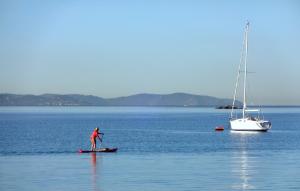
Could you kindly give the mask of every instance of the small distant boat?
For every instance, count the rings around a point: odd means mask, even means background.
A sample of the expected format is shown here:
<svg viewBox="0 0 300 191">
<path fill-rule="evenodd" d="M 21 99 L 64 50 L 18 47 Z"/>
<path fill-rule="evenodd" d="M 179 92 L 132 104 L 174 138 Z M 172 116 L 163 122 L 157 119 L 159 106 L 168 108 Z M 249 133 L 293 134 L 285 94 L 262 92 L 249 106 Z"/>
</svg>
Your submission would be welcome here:
<svg viewBox="0 0 300 191">
<path fill-rule="evenodd" d="M 224 131 L 224 127 L 222 126 L 217 126 L 216 128 L 215 126 L 215 131 Z"/>
<path fill-rule="evenodd" d="M 243 100 L 242 117 L 240 118 L 233 118 L 233 107 L 231 111 L 230 122 L 230 127 L 232 131 L 266 131 L 270 129 L 271 127 L 271 122 L 267 120 L 262 119 L 260 116 L 260 110 L 258 109 L 251 109 L 247 108 L 246 99 L 246 93 L 247 71 L 247 62 L 248 44 L 248 40 L 249 22 L 247 22 L 246 26 L 242 53 L 239 66 L 237 78 L 235 86 L 234 97 L 232 106 L 235 106 L 236 97 L 237 93 L 237 89 L 239 84 L 240 73 L 244 73 L 243 84 Z M 255 117 L 254 117 L 249 114 L 251 112 L 256 112 L 259 114 Z M 242 63 L 244 68 L 242 71 L 241 69 Z"/>
<path fill-rule="evenodd" d="M 217 109 L 241 109 L 241 107 L 229 105 L 224 105 L 226 106 L 219 106 L 215 108 Z"/>
<path fill-rule="evenodd" d="M 81 149 L 77 152 L 82 153 L 89 153 L 104 152 L 117 152 L 118 148 L 99 148 L 101 149 L 91 150 L 83 150 Z"/>
</svg>

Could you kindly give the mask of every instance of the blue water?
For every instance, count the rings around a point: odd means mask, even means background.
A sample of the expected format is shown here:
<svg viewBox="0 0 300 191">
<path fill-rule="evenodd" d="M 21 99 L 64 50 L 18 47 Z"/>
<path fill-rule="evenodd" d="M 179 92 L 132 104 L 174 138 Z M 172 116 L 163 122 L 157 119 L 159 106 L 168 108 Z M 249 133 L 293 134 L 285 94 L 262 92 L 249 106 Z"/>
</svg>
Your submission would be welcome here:
<svg viewBox="0 0 300 191">
<path fill-rule="evenodd" d="M 210 108 L 116 107 L 0 107 L 0 190 L 100 190 L 104 191 L 167 190 L 300 190 L 300 108 L 263 108 L 265 118 L 272 121 L 273 127 L 268 133 L 232 133 L 227 129 L 223 132 L 215 132 L 214 128 L 219 125 L 227 127 L 229 111 Z M 97 125 L 104 134 L 103 147 L 119 147 L 118 153 L 78 154 L 78 149 L 90 149 L 89 137 L 92 131 Z"/>
</svg>

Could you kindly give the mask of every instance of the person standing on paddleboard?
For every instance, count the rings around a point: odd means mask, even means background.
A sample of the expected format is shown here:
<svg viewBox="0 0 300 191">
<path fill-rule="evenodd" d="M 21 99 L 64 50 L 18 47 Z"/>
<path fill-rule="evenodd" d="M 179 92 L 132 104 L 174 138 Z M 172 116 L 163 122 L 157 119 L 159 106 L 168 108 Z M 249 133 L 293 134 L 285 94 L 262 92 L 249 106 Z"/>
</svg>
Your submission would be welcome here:
<svg viewBox="0 0 300 191">
<path fill-rule="evenodd" d="M 91 142 L 91 149 L 93 152 L 96 148 L 96 140 L 97 138 L 101 141 L 99 142 L 102 142 L 102 138 L 98 135 L 102 135 L 101 136 L 105 134 L 99 132 L 99 128 L 97 128 L 99 127 L 95 128 L 91 136 L 91 140 L 90 138 Z"/>
</svg>

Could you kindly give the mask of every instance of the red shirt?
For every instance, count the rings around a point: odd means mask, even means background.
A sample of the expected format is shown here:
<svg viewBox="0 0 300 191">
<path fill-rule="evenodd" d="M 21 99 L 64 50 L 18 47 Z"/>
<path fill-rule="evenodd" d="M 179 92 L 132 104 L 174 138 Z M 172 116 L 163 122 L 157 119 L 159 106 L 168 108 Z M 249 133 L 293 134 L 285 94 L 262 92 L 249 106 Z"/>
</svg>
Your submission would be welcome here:
<svg viewBox="0 0 300 191">
<path fill-rule="evenodd" d="M 95 139 L 95 137 L 96 139 L 99 133 L 97 131 L 93 131 L 92 136 L 91 134 L 91 138 Z"/>
</svg>

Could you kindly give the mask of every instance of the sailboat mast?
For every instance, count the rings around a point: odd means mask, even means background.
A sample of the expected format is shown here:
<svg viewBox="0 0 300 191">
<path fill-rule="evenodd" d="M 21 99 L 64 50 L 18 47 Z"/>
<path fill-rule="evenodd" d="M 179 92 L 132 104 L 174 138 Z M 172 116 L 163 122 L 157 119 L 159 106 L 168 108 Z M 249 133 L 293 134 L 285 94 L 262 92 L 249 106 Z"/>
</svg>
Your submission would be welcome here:
<svg viewBox="0 0 300 191">
<path fill-rule="evenodd" d="M 237 75 L 235 86 L 234 94 L 233 99 L 231 111 L 230 118 L 231 120 L 233 117 L 233 112 L 235 105 L 236 98 L 237 96 L 237 92 L 239 84 L 241 71 L 241 68 L 243 64 L 244 58 L 245 45 L 246 37 L 246 29 L 244 32 L 242 47 L 241 50 L 241 55 L 240 57 Z"/>
<path fill-rule="evenodd" d="M 244 96 L 243 101 L 243 118 L 245 118 L 245 110 L 247 106 L 246 103 L 246 90 L 247 74 L 247 62 L 248 46 L 248 36 L 249 26 L 249 22 L 247 22 L 246 27 L 245 42 L 245 51 L 244 66 L 244 93 L 243 98 Z"/>
</svg>

